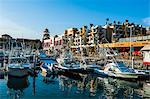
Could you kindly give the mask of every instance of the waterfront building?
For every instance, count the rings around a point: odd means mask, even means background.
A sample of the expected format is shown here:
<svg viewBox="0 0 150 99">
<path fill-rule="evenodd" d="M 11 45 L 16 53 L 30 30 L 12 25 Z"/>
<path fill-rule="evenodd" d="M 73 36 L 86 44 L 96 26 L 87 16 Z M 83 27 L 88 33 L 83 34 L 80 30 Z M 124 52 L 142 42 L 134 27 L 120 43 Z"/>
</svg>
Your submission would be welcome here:
<svg viewBox="0 0 150 99">
<path fill-rule="evenodd" d="M 54 45 L 55 49 L 60 51 L 63 47 L 64 46 L 63 43 L 63 35 L 55 35 L 54 38 L 54 43 L 55 41 Z"/>
<path fill-rule="evenodd" d="M 0 41 L 0 49 L 10 50 L 12 46 L 13 42 L 21 43 L 24 48 L 37 49 L 39 49 L 42 45 L 41 46 L 41 41 L 38 39 L 33 39 L 19 38 L 13 38 L 9 35 L 7 34 L 5 34 L 1 36 Z"/>
<path fill-rule="evenodd" d="M 66 29 L 64 32 L 64 44 L 66 44 L 66 47 L 71 48 L 73 45 L 74 47 L 75 37 L 75 36 L 78 31 L 78 29 L 76 28 L 68 28 L 70 29 Z"/>
<path fill-rule="evenodd" d="M 60 35 L 50 36 L 49 32 L 50 33 L 48 29 L 46 28 L 44 31 L 42 41 L 43 45 L 42 43 L 43 47 L 43 50 L 47 53 L 45 54 L 50 54 L 54 53 L 55 50 L 61 50 L 63 47 L 64 46 L 63 43 L 64 36 L 62 35 Z"/>
<path fill-rule="evenodd" d="M 3 34 L 2 36 L 1 34 L 0 41 L 0 49 L 1 49 L 9 50 L 10 48 L 10 44 L 11 46 L 12 41 L 14 41 L 14 40 L 11 36 L 7 34 Z"/>
<path fill-rule="evenodd" d="M 50 36 L 52 37 L 48 37 L 50 38 L 48 39 L 43 40 L 43 50 L 47 53 L 45 54 L 49 54 L 53 52 L 54 48 L 54 37 Z"/>
<path fill-rule="evenodd" d="M 105 43 L 98 45 L 101 47 L 110 47 L 114 49 L 118 50 L 118 52 L 122 53 L 126 58 L 130 58 L 131 60 L 131 56 L 139 57 L 139 59 L 142 59 L 142 55 L 140 53 L 140 49 L 144 46 L 149 43 L 150 39 L 150 35 L 147 33 L 146 28 L 141 25 L 136 24 L 132 23 L 129 23 L 127 19 L 126 21 L 121 24 L 120 22 L 116 24 L 116 21 L 115 24 L 110 24 L 110 26 L 111 26 L 113 30 L 112 37 L 112 43 L 108 42 L 110 43 Z"/>
<path fill-rule="evenodd" d="M 42 44 L 40 40 L 38 39 L 32 39 L 20 38 L 16 38 L 15 41 L 18 42 L 22 43 L 24 48 L 33 49 L 42 49 Z"/>
<path fill-rule="evenodd" d="M 75 28 L 70 28 L 65 30 L 64 32 L 64 36 L 59 37 L 59 35 L 56 36 L 58 37 L 51 38 L 49 34 L 49 30 L 47 29 L 45 29 L 43 37 L 44 43 L 44 49 L 48 51 L 48 47 L 51 47 L 51 49 L 55 49 L 53 48 L 59 49 L 68 47 L 69 48 L 76 54 L 82 52 L 87 55 L 97 55 L 100 48 L 105 48 L 109 47 L 112 48 L 118 52 L 122 54 L 127 58 L 132 55 L 136 56 L 140 56 L 141 59 L 142 57 L 140 50 L 141 48 L 150 42 L 150 28 L 148 27 L 146 27 L 146 28 L 141 25 L 129 22 L 130 21 L 126 20 L 123 22 L 122 23 L 118 21 L 118 22 L 115 21 L 111 23 L 108 18 L 105 25 L 96 25 L 90 24 L 90 26 L 83 26 L 79 29 Z M 49 42 L 50 43 L 51 39 L 55 39 L 51 41 L 55 43 L 52 44 L 50 44 L 46 43 Z M 60 47 L 58 42 L 62 42 L 60 44 Z"/>
</svg>

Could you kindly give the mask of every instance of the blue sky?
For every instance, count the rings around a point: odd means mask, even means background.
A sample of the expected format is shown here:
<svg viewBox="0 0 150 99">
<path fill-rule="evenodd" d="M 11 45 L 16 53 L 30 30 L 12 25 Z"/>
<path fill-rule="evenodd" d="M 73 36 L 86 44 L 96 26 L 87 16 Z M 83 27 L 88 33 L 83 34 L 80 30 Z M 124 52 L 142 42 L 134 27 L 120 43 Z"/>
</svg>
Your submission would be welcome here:
<svg viewBox="0 0 150 99">
<path fill-rule="evenodd" d="M 100 25 L 104 25 L 105 23 L 106 18 L 109 18 L 111 22 L 112 21 L 116 20 L 117 21 L 121 21 L 121 22 L 127 19 L 131 22 L 133 22 L 144 25 L 145 26 L 150 26 L 150 0 L 0 0 L 0 35 L 5 33 L 9 34 L 14 37 L 36 38 L 42 38 L 42 34 L 43 30 L 47 27 L 50 31 L 50 34 L 53 35 L 57 34 L 61 34 L 65 31 L 64 30 L 71 27 L 75 27 L 79 28 L 83 25 L 88 25 L 91 23 Z"/>
</svg>

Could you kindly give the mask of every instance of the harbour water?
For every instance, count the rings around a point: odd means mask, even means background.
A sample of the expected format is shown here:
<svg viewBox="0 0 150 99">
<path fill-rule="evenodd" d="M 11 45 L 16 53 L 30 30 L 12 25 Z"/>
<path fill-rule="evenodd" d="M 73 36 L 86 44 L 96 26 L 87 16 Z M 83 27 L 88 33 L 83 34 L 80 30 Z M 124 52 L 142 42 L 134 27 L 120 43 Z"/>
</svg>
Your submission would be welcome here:
<svg viewBox="0 0 150 99">
<path fill-rule="evenodd" d="M 149 98 L 150 94 L 149 92 L 150 88 L 146 82 L 142 82 L 138 81 L 133 82 L 122 80 L 110 78 L 102 78 L 95 75 L 90 74 L 86 75 L 80 74 L 65 76 L 68 74 L 56 75 L 52 75 L 46 78 L 46 74 L 40 73 L 39 73 L 37 77 L 33 77 L 29 76 L 21 78 L 9 77 L 6 75 L 3 80 L 1 76 L 0 83 L 0 99 L 51 99 L 101 99 L 136 99 Z"/>
</svg>

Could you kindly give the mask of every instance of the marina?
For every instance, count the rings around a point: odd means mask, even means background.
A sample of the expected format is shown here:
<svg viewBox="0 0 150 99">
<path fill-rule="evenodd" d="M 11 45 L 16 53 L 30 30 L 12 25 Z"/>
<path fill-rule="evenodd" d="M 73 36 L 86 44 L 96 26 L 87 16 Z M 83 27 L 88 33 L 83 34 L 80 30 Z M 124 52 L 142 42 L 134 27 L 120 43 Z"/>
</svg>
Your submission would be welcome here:
<svg viewBox="0 0 150 99">
<path fill-rule="evenodd" d="M 79 61 L 77 66 L 72 63 L 74 59 L 69 52 L 67 48 L 67 52 L 64 57 L 64 60 L 59 57 L 58 58 L 58 59 L 51 56 L 48 56 L 42 52 L 43 53 L 36 54 L 35 53 L 33 57 L 35 57 L 33 61 L 34 63 L 28 67 L 24 70 L 25 67 L 18 67 L 21 65 L 12 65 L 14 70 L 9 70 L 8 66 L 8 71 L 3 69 L 1 69 L 0 74 L 0 98 L 3 99 L 9 98 L 12 99 L 28 99 L 33 98 L 31 99 L 37 98 L 48 99 L 48 97 L 55 98 L 67 99 L 84 98 L 100 99 L 123 98 L 130 98 L 135 99 L 150 98 L 150 89 L 149 91 L 150 85 L 150 75 L 148 71 L 147 74 L 143 71 L 142 71 L 138 73 L 133 71 L 133 69 L 128 69 L 130 68 L 122 66 L 117 68 L 122 70 L 122 72 L 117 71 L 119 70 L 109 71 L 109 72 L 105 70 L 103 66 L 97 65 L 92 65 L 86 64 L 90 62 L 86 60 L 84 60 L 84 67 L 83 65 L 83 61 Z M 118 67 L 113 64 L 116 63 L 112 61 L 112 58 L 106 60 L 108 61 L 106 62 L 110 61 L 114 63 L 108 63 L 111 65 L 116 66 L 114 67 L 110 66 L 106 64 L 106 67 L 111 67 L 111 70 L 116 67 Z M 18 59 L 17 57 L 17 61 L 20 61 L 21 58 L 22 60 L 23 55 Z M 115 57 L 111 55 L 107 55 L 110 57 L 110 56 L 114 58 Z M 63 65 L 66 64 L 66 63 L 63 62 L 67 62 L 67 65 Z M 116 65 L 119 64 L 118 62 Z M 104 69 L 99 69 L 102 68 Z"/>
<path fill-rule="evenodd" d="M 150 31 L 149 0 L 0 0 L 0 99 L 150 99 Z"/>
<path fill-rule="evenodd" d="M 78 98 L 80 99 L 84 98 L 91 99 L 97 99 L 116 98 L 129 98 L 136 99 L 149 98 L 149 83 L 145 82 L 132 82 L 123 80 L 108 78 L 102 78 L 98 77 L 95 75 L 70 75 L 66 76 L 66 74 L 58 75 L 54 77 L 53 78 L 54 75 L 49 76 L 45 76 L 45 74 L 38 74 L 38 76 L 36 77 L 26 76 L 28 77 L 18 78 L 5 76 L 4 79 L 0 79 L 0 98 L 3 99 L 23 99 L 31 99 L 29 98 L 35 99 L 33 98 L 48 99 L 49 97 L 53 98 L 70 99 L 74 99 Z"/>
</svg>

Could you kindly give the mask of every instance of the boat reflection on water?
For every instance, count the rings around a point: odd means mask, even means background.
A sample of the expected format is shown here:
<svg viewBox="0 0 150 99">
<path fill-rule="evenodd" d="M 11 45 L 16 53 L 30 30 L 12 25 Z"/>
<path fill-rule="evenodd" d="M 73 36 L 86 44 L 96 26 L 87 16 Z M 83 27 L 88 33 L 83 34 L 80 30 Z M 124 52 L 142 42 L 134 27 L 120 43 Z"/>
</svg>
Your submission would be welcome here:
<svg viewBox="0 0 150 99">
<path fill-rule="evenodd" d="M 24 89 L 28 87 L 29 85 L 30 84 L 27 76 L 22 78 L 17 78 L 10 76 L 8 76 L 7 84 L 8 90 L 8 92 L 7 92 L 10 98 L 11 99 L 21 99 L 19 98 L 23 97 L 24 93 L 24 91 L 23 93 Z"/>
<path fill-rule="evenodd" d="M 123 80 L 108 78 L 109 79 L 103 78 L 105 79 L 101 79 L 98 81 L 102 83 L 99 83 L 99 88 L 102 87 L 104 88 L 100 91 L 104 94 L 101 96 L 105 97 L 112 98 L 136 98 L 134 99 L 138 98 L 142 98 L 144 96 L 139 92 L 142 90 L 143 84 L 142 82 L 131 82 Z"/>
<path fill-rule="evenodd" d="M 110 78 L 101 78 L 94 75 L 92 75 L 78 74 L 78 78 L 79 76 L 83 79 L 78 79 L 77 81 L 77 77 L 76 75 L 72 75 L 71 79 L 69 76 L 65 75 L 59 75 L 57 79 L 53 79 L 53 80 L 57 80 L 59 83 L 59 88 L 61 92 L 64 92 L 70 94 L 73 92 L 80 95 L 85 95 L 89 97 L 94 97 L 102 99 L 109 98 L 107 99 L 118 98 L 142 98 L 144 97 L 143 92 L 142 94 L 144 82 L 133 82 L 122 80 Z M 50 79 L 52 78 L 47 78 Z"/>
<path fill-rule="evenodd" d="M 40 97 L 46 99 L 57 97 L 55 98 L 60 99 L 77 99 L 77 98 L 81 99 L 86 98 L 86 99 L 90 98 L 99 99 L 139 99 L 147 97 L 149 98 L 150 84 L 145 82 L 133 82 L 122 80 L 110 78 L 105 78 L 97 77 L 97 75 L 87 74 L 79 74 L 81 73 L 76 74 L 68 73 L 64 74 L 64 73 L 57 75 L 47 74 L 43 71 L 40 76 L 39 74 L 38 77 L 29 77 L 31 76 L 20 78 L 8 77 L 7 84 L 8 89 L 7 94 L 10 98 L 11 99 L 18 99 L 22 98 L 27 99 L 39 98 Z M 32 84 L 29 86 L 30 82 Z M 30 80 L 27 79 L 29 78 Z"/>
</svg>

